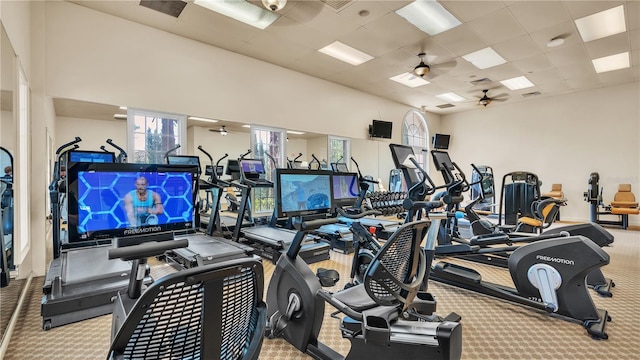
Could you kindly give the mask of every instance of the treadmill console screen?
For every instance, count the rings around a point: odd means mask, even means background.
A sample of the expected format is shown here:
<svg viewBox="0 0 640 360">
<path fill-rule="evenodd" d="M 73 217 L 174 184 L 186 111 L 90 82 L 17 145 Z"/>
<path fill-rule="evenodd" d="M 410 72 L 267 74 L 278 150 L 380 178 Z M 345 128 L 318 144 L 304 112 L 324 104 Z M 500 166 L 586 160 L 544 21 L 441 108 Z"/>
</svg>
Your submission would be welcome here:
<svg viewBox="0 0 640 360">
<path fill-rule="evenodd" d="M 198 174 L 199 173 L 201 168 L 200 165 L 200 160 L 198 156 L 182 155 L 169 155 L 171 156 L 167 156 L 167 163 L 173 165 L 190 165 L 197 166 L 198 170 Z"/>
<path fill-rule="evenodd" d="M 69 163 L 77 162 L 100 163 L 111 163 L 115 162 L 115 154 L 111 152 L 87 151 L 70 151 L 68 155 L 69 155 Z"/>
<path fill-rule="evenodd" d="M 177 165 L 106 164 L 93 163 L 77 163 L 68 170 L 69 188 L 68 213 L 69 242 L 78 242 L 180 230 L 194 229 L 193 175 L 197 170 L 195 166 Z"/>
<path fill-rule="evenodd" d="M 258 159 L 242 159 L 240 162 L 240 166 L 242 171 L 245 175 L 248 174 L 264 174 L 265 172 L 264 166 L 262 160 Z"/>
<path fill-rule="evenodd" d="M 276 185 L 277 191 L 276 200 L 278 212 L 278 217 L 287 217 L 316 214 L 321 213 L 329 213 L 332 208 L 332 192 L 331 171 L 316 170 L 290 169 L 276 169 Z"/>
<path fill-rule="evenodd" d="M 355 204 L 359 194 L 359 188 L 357 174 L 355 173 L 332 173 L 333 201 L 335 207 L 352 206 Z"/>
</svg>

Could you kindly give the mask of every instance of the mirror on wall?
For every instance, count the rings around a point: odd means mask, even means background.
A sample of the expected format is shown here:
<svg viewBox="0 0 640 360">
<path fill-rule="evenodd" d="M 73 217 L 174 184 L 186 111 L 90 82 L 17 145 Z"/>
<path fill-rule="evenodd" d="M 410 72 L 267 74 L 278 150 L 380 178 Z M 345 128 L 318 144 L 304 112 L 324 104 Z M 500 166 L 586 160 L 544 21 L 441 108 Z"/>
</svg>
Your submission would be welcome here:
<svg viewBox="0 0 640 360">
<path fill-rule="evenodd" d="M 0 280 L 0 333 L 0 340 L 4 337 L 5 331 L 13 314 L 24 285 L 25 280 L 10 279 L 11 270 L 15 269 L 14 258 L 14 218 L 15 210 L 13 177 L 14 157 L 16 149 L 15 132 L 15 114 L 14 110 L 16 87 L 16 56 L 3 25 L 0 25 L 0 169 L 0 263 L 1 267 Z"/>
</svg>

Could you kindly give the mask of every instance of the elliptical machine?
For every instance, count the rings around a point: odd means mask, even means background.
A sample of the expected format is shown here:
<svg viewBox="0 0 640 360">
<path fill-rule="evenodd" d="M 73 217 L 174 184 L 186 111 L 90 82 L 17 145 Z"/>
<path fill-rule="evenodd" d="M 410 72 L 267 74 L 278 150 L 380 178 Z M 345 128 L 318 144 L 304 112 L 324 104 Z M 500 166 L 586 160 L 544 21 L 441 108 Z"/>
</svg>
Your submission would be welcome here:
<svg viewBox="0 0 640 360">
<path fill-rule="evenodd" d="M 268 324 L 267 335 L 271 337 L 282 337 L 298 349 L 316 359 L 382 359 L 399 358 L 460 359 L 462 342 L 461 324 L 450 321 L 417 321 L 418 319 L 433 320 L 431 315 L 435 309 L 435 302 L 429 293 L 419 290 L 427 273 L 429 264 L 420 244 L 430 224 L 428 220 L 402 225 L 388 240 L 372 261 L 365 274 L 363 283 L 333 294 L 321 288 L 321 284 L 307 265 L 298 255 L 303 240 L 307 233 L 323 225 L 335 223 L 337 219 L 323 219 L 295 224 L 298 231 L 286 254 L 279 258 L 267 291 Z M 325 302 L 329 303 L 346 316 L 341 321 L 340 327 L 343 337 L 350 340 L 352 346 L 346 358 L 320 342 L 318 338 L 324 316 Z M 399 256 L 406 261 L 397 261 Z M 429 246 L 434 246 L 435 242 L 431 241 Z"/>
</svg>

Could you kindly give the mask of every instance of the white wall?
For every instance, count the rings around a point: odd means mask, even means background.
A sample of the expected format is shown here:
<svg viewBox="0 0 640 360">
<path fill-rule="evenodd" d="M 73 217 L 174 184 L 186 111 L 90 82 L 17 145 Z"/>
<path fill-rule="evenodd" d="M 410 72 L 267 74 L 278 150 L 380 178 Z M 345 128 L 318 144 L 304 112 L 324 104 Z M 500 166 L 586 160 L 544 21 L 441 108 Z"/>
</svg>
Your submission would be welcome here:
<svg viewBox="0 0 640 360">
<path fill-rule="evenodd" d="M 298 154 L 302 153 L 304 155 L 298 160 L 302 161 L 306 157 L 308 153 L 307 146 L 307 139 L 291 139 L 286 142 L 286 151 L 285 162 L 287 157 L 291 160 L 295 159 L 298 155 Z"/>
<path fill-rule="evenodd" d="M 118 151 L 106 143 L 106 139 L 112 139 L 114 143 L 126 149 L 127 139 L 127 120 L 107 120 L 85 119 L 64 117 L 58 116 L 55 123 L 55 132 L 57 135 L 54 142 L 56 148 L 71 141 L 77 136 L 83 140 L 78 144 L 81 150 L 100 151 L 100 146 L 103 145 L 110 151 L 115 152 L 118 156 Z"/>
<path fill-rule="evenodd" d="M 537 174 L 543 183 L 542 190 L 548 192 L 552 183 L 561 183 L 569 204 L 561 210 L 562 220 L 589 221 L 589 205 L 583 199 L 583 192 L 587 191 L 587 182 L 591 172 L 600 172 L 600 185 L 604 187 L 603 201 L 610 203 L 619 183 L 631 183 L 635 195 L 640 197 L 640 147 L 639 142 L 640 104 L 640 87 L 637 81 L 617 86 L 549 98 L 543 98 L 515 104 L 505 104 L 499 107 L 489 106 L 481 111 L 472 111 L 442 116 L 441 132 L 451 134 L 450 153 L 453 160 L 467 173 L 471 172 L 470 163 L 493 166 L 498 190 L 504 173 L 519 170 L 526 170 Z M 639 216 L 630 216 L 631 224 L 640 224 Z"/>
<path fill-rule="evenodd" d="M 47 82 L 49 95 L 101 103 L 126 105 L 132 107 L 226 119 L 233 121 L 356 138 L 365 138 L 368 125 L 381 113 L 392 121 L 399 121 L 407 110 L 407 106 L 227 51 L 66 2 L 47 2 Z M 253 69 L 250 76 L 246 75 L 248 68 Z"/>
</svg>

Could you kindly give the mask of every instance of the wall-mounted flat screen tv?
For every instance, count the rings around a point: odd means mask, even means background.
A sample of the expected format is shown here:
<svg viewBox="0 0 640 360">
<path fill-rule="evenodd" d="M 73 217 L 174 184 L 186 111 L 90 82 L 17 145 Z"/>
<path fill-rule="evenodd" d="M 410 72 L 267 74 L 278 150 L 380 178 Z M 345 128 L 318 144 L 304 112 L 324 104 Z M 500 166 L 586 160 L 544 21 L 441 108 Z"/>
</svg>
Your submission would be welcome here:
<svg viewBox="0 0 640 360">
<path fill-rule="evenodd" d="M 383 121 L 379 120 L 373 120 L 372 124 L 370 127 L 370 136 L 373 138 L 381 138 L 392 139 L 392 122 Z"/>
</svg>

